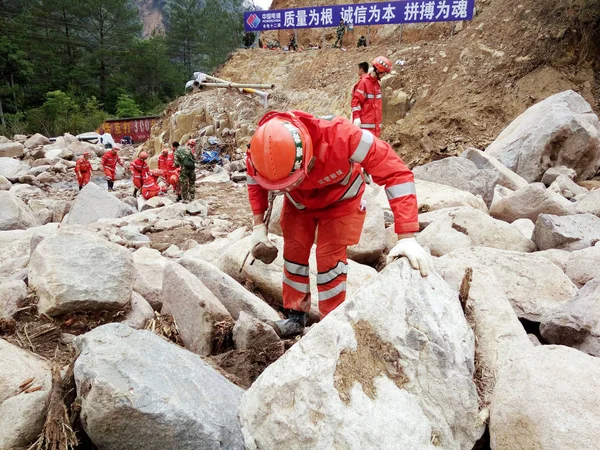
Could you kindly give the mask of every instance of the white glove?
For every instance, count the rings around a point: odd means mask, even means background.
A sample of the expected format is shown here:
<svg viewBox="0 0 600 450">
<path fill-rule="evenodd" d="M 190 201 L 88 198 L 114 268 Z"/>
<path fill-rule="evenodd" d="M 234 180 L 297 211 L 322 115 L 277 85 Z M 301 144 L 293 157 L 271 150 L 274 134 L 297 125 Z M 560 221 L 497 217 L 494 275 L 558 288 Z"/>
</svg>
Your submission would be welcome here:
<svg viewBox="0 0 600 450">
<path fill-rule="evenodd" d="M 355 120 L 354 118 L 353 124 L 356 126 L 360 127 L 361 123 L 361 122 L 360 118 L 356 118 Z"/>
<path fill-rule="evenodd" d="M 413 269 L 418 269 L 423 277 L 429 276 L 429 266 L 427 254 L 421 245 L 417 242 L 415 238 L 405 238 L 400 240 L 399 240 L 389 253 L 387 257 L 387 264 L 388 264 L 398 257 L 403 256 L 407 257 Z"/>
<path fill-rule="evenodd" d="M 267 226 L 263 223 L 253 227 L 253 231 L 251 235 L 251 245 L 253 249 L 260 243 L 262 243 L 268 247 L 273 247 L 273 243 L 268 239 L 267 232 Z"/>
</svg>

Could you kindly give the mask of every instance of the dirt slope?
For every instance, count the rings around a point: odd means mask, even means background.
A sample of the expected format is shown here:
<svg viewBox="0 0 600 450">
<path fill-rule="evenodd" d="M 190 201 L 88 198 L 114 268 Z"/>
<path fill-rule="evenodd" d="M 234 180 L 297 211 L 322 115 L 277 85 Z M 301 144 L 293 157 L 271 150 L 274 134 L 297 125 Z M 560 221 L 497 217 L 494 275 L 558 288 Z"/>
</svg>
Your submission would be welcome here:
<svg viewBox="0 0 600 450">
<path fill-rule="evenodd" d="M 466 23 L 461 31 L 451 36 L 451 24 L 436 24 L 405 27 L 400 44 L 398 27 L 386 26 L 372 32 L 373 45 L 364 51 L 349 47 L 344 51 L 329 48 L 295 53 L 257 49 L 237 51 L 218 72 L 217 76 L 239 82 L 269 82 L 278 85 L 271 97 L 270 107 L 276 109 L 296 108 L 316 114 L 349 115 L 350 91 L 356 81 L 356 64 L 364 60 L 369 61 L 380 53 L 395 61 L 404 60 L 404 66 L 395 65 L 395 74 L 384 82 L 384 96 L 397 89 L 401 89 L 408 94 L 412 106 L 406 118 L 384 128 L 383 137 L 412 165 L 458 153 L 468 146 L 485 148 L 508 123 L 532 104 L 552 94 L 568 89 L 581 93 L 598 112 L 600 69 L 598 49 L 593 47 L 593 40 L 582 32 L 581 22 L 557 0 L 535 1 L 488 0 L 478 2 L 478 12 L 473 21 Z M 314 38 L 314 32 L 299 32 L 299 42 L 304 45 Z M 289 4 L 284 0 L 275 3 L 278 8 Z M 293 0 L 294 6 L 302 5 L 302 0 Z M 345 44 L 356 43 L 349 38 Z"/>
</svg>

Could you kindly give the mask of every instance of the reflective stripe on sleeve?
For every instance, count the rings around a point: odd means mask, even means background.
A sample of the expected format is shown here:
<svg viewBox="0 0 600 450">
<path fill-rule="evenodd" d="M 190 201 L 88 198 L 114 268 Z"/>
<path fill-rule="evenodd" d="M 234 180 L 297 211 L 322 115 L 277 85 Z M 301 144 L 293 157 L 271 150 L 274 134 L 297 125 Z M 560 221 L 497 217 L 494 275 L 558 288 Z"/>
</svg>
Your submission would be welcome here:
<svg viewBox="0 0 600 450">
<path fill-rule="evenodd" d="M 365 123 L 361 123 L 360 128 L 367 129 L 375 129 L 376 127 L 376 125 L 374 124 Z"/>
<path fill-rule="evenodd" d="M 305 265 L 301 265 L 285 260 L 284 262 L 284 266 L 286 270 L 290 273 L 294 275 L 308 277 L 309 275 L 309 267 Z"/>
<path fill-rule="evenodd" d="M 356 92 L 363 95 L 364 96 L 365 96 L 365 92 L 363 90 L 357 89 L 356 89 L 355 93 Z"/>
<path fill-rule="evenodd" d="M 301 283 L 290 280 L 284 273 L 283 278 L 283 283 L 284 283 L 296 290 L 303 293 L 309 293 L 310 291 L 310 287 L 308 282 L 306 283 Z"/>
<path fill-rule="evenodd" d="M 354 163 L 352 161 L 351 164 L 350 169 L 348 173 L 339 183 L 339 184 L 344 186 L 348 184 L 350 181 L 353 171 L 353 167 Z"/>
<path fill-rule="evenodd" d="M 288 199 L 298 210 L 303 210 L 307 208 L 302 204 L 294 200 L 290 193 L 286 192 L 285 194 Z"/>
<path fill-rule="evenodd" d="M 342 201 L 355 197 L 360 191 L 361 186 L 363 185 L 364 181 L 361 175 L 359 174 L 353 182 L 352 184 L 338 201 Z"/>
<path fill-rule="evenodd" d="M 352 111 L 358 111 L 362 109 L 360 105 L 354 107 L 352 107 Z"/>
<path fill-rule="evenodd" d="M 345 291 L 346 291 L 346 282 L 341 283 L 335 287 L 328 290 L 324 291 L 318 293 L 318 297 L 319 301 L 323 301 L 328 300 Z"/>
<path fill-rule="evenodd" d="M 368 94 L 365 96 L 369 99 L 371 99 L 375 98 L 375 95 L 374 94 Z"/>
<path fill-rule="evenodd" d="M 416 194 L 416 190 L 414 182 L 407 182 L 391 186 L 385 189 L 388 200 L 404 197 L 412 194 Z"/>
<path fill-rule="evenodd" d="M 249 175 L 247 173 L 246 178 L 246 180 L 248 185 L 256 185 L 258 184 L 256 180 Z"/>
<path fill-rule="evenodd" d="M 377 94 L 375 98 L 379 99 L 382 98 L 382 94 L 380 93 L 381 94 Z"/>
<path fill-rule="evenodd" d="M 362 131 L 362 135 L 360 141 L 352 155 L 350 159 L 355 162 L 362 163 L 366 156 L 374 140 L 374 136 L 370 132 Z M 363 128 L 362 124 L 360 128 Z"/>
<path fill-rule="evenodd" d="M 343 274 L 348 274 L 348 265 L 340 260 L 337 265 L 332 269 L 326 272 L 317 274 L 317 284 L 320 285 L 328 283 L 332 281 L 339 276 Z"/>
</svg>

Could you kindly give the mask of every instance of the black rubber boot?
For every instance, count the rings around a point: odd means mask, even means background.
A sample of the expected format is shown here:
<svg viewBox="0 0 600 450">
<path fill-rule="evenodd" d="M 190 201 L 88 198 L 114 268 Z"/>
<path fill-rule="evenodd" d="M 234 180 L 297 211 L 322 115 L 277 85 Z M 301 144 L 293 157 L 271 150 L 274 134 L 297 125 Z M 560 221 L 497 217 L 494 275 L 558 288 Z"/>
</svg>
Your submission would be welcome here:
<svg viewBox="0 0 600 450">
<path fill-rule="evenodd" d="M 288 319 L 279 320 L 271 323 L 277 334 L 281 337 L 290 337 L 302 334 L 307 323 L 308 313 L 300 311 L 290 310 L 288 315 Z"/>
<path fill-rule="evenodd" d="M 113 191 L 114 182 L 110 180 L 107 181 L 108 186 L 108 190 L 111 191 Z"/>
<path fill-rule="evenodd" d="M 133 197 L 137 197 L 138 192 L 138 188 L 134 188 Z"/>
<path fill-rule="evenodd" d="M 81 191 L 83 187 L 82 185 L 79 185 L 79 191 Z"/>
</svg>

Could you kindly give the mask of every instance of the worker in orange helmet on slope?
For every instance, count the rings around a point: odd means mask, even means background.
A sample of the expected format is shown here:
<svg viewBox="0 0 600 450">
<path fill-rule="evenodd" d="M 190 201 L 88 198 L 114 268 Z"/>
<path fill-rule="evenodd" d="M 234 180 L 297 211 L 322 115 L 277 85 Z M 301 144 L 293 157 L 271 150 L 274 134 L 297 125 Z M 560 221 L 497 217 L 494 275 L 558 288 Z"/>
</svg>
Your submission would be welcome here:
<svg viewBox="0 0 600 450">
<path fill-rule="evenodd" d="M 134 185 L 134 189 L 133 196 L 137 196 L 138 191 L 142 189 L 143 182 L 148 175 L 149 168 L 146 162 L 148 156 L 148 152 L 142 151 L 136 159 L 130 163 L 130 170 L 132 174 L 132 180 Z"/>
<path fill-rule="evenodd" d="M 119 147 L 113 146 L 102 156 L 101 162 L 106 178 L 109 192 L 114 190 L 114 183 L 116 176 L 116 165 L 118 164 L 124 167 L 123 163 L 118 154 Z"/>
<path fill-rule="evenodd" d="M 341 118 L 330 120 L 319 119 L 301 111 L 271 112 L 262 118 L 251 140 L 247 154 L 248 186 L 249 199 L 254 216 L 254 225 L 251 239 L 253 247 L 260 243 L 271 246 L 263 216 L 268 207 L 268 191 L 279 191 L 286 194 L 280 220 L 284 241 L 283 306 L 290 310 L 288 318 L 274 323 L 276 331 L 282 336 L 289 336 L 303 332 L 310 306 L 309 257 L 317 229 L 317 280 L 320 311 L 322 318 L 345 300 L 347 267 L 346 247 L 359 241 L 366 213 L 361 206 L 361 199 L 365 188 L 362 167 L 370 173 L 375 183 L 384 185 L 395 220 L 395 228 L 399 241 L 390 253 L 390 257 L 407 256 L 415 269 L 419 269 L 423 276 L 428 276 L 427 254 L 414 238 L 414 233 L 419 230 L 417 204 L 413 174 L 388 144 Z"/>
<path fill-rule="evenodd" d="M 353 91 L 353 96 L 351 101 L 352 113 L 352 120 L 355 125 L 368 130 L 373 133 L 376 137 L 380 137 L 382 122 L 382 97 L 380 83 L 381 78 L 386 74 L 391 72 L 392 64 L 390 60 L 383 56 L 379 56 L 371 62 L 373 69 L 370 73 L 363 75 Z"/>
<path fill-rule="evenodd" d="M 91 163 L 89 162 L 90 156 L 90 152 L 84 152 L 82 156 L 76 161 L 75 171 L 79 187 L 79 191 L 80 190 L 89 183 L 91 177 L 92 169 Z"/>
</svg>

